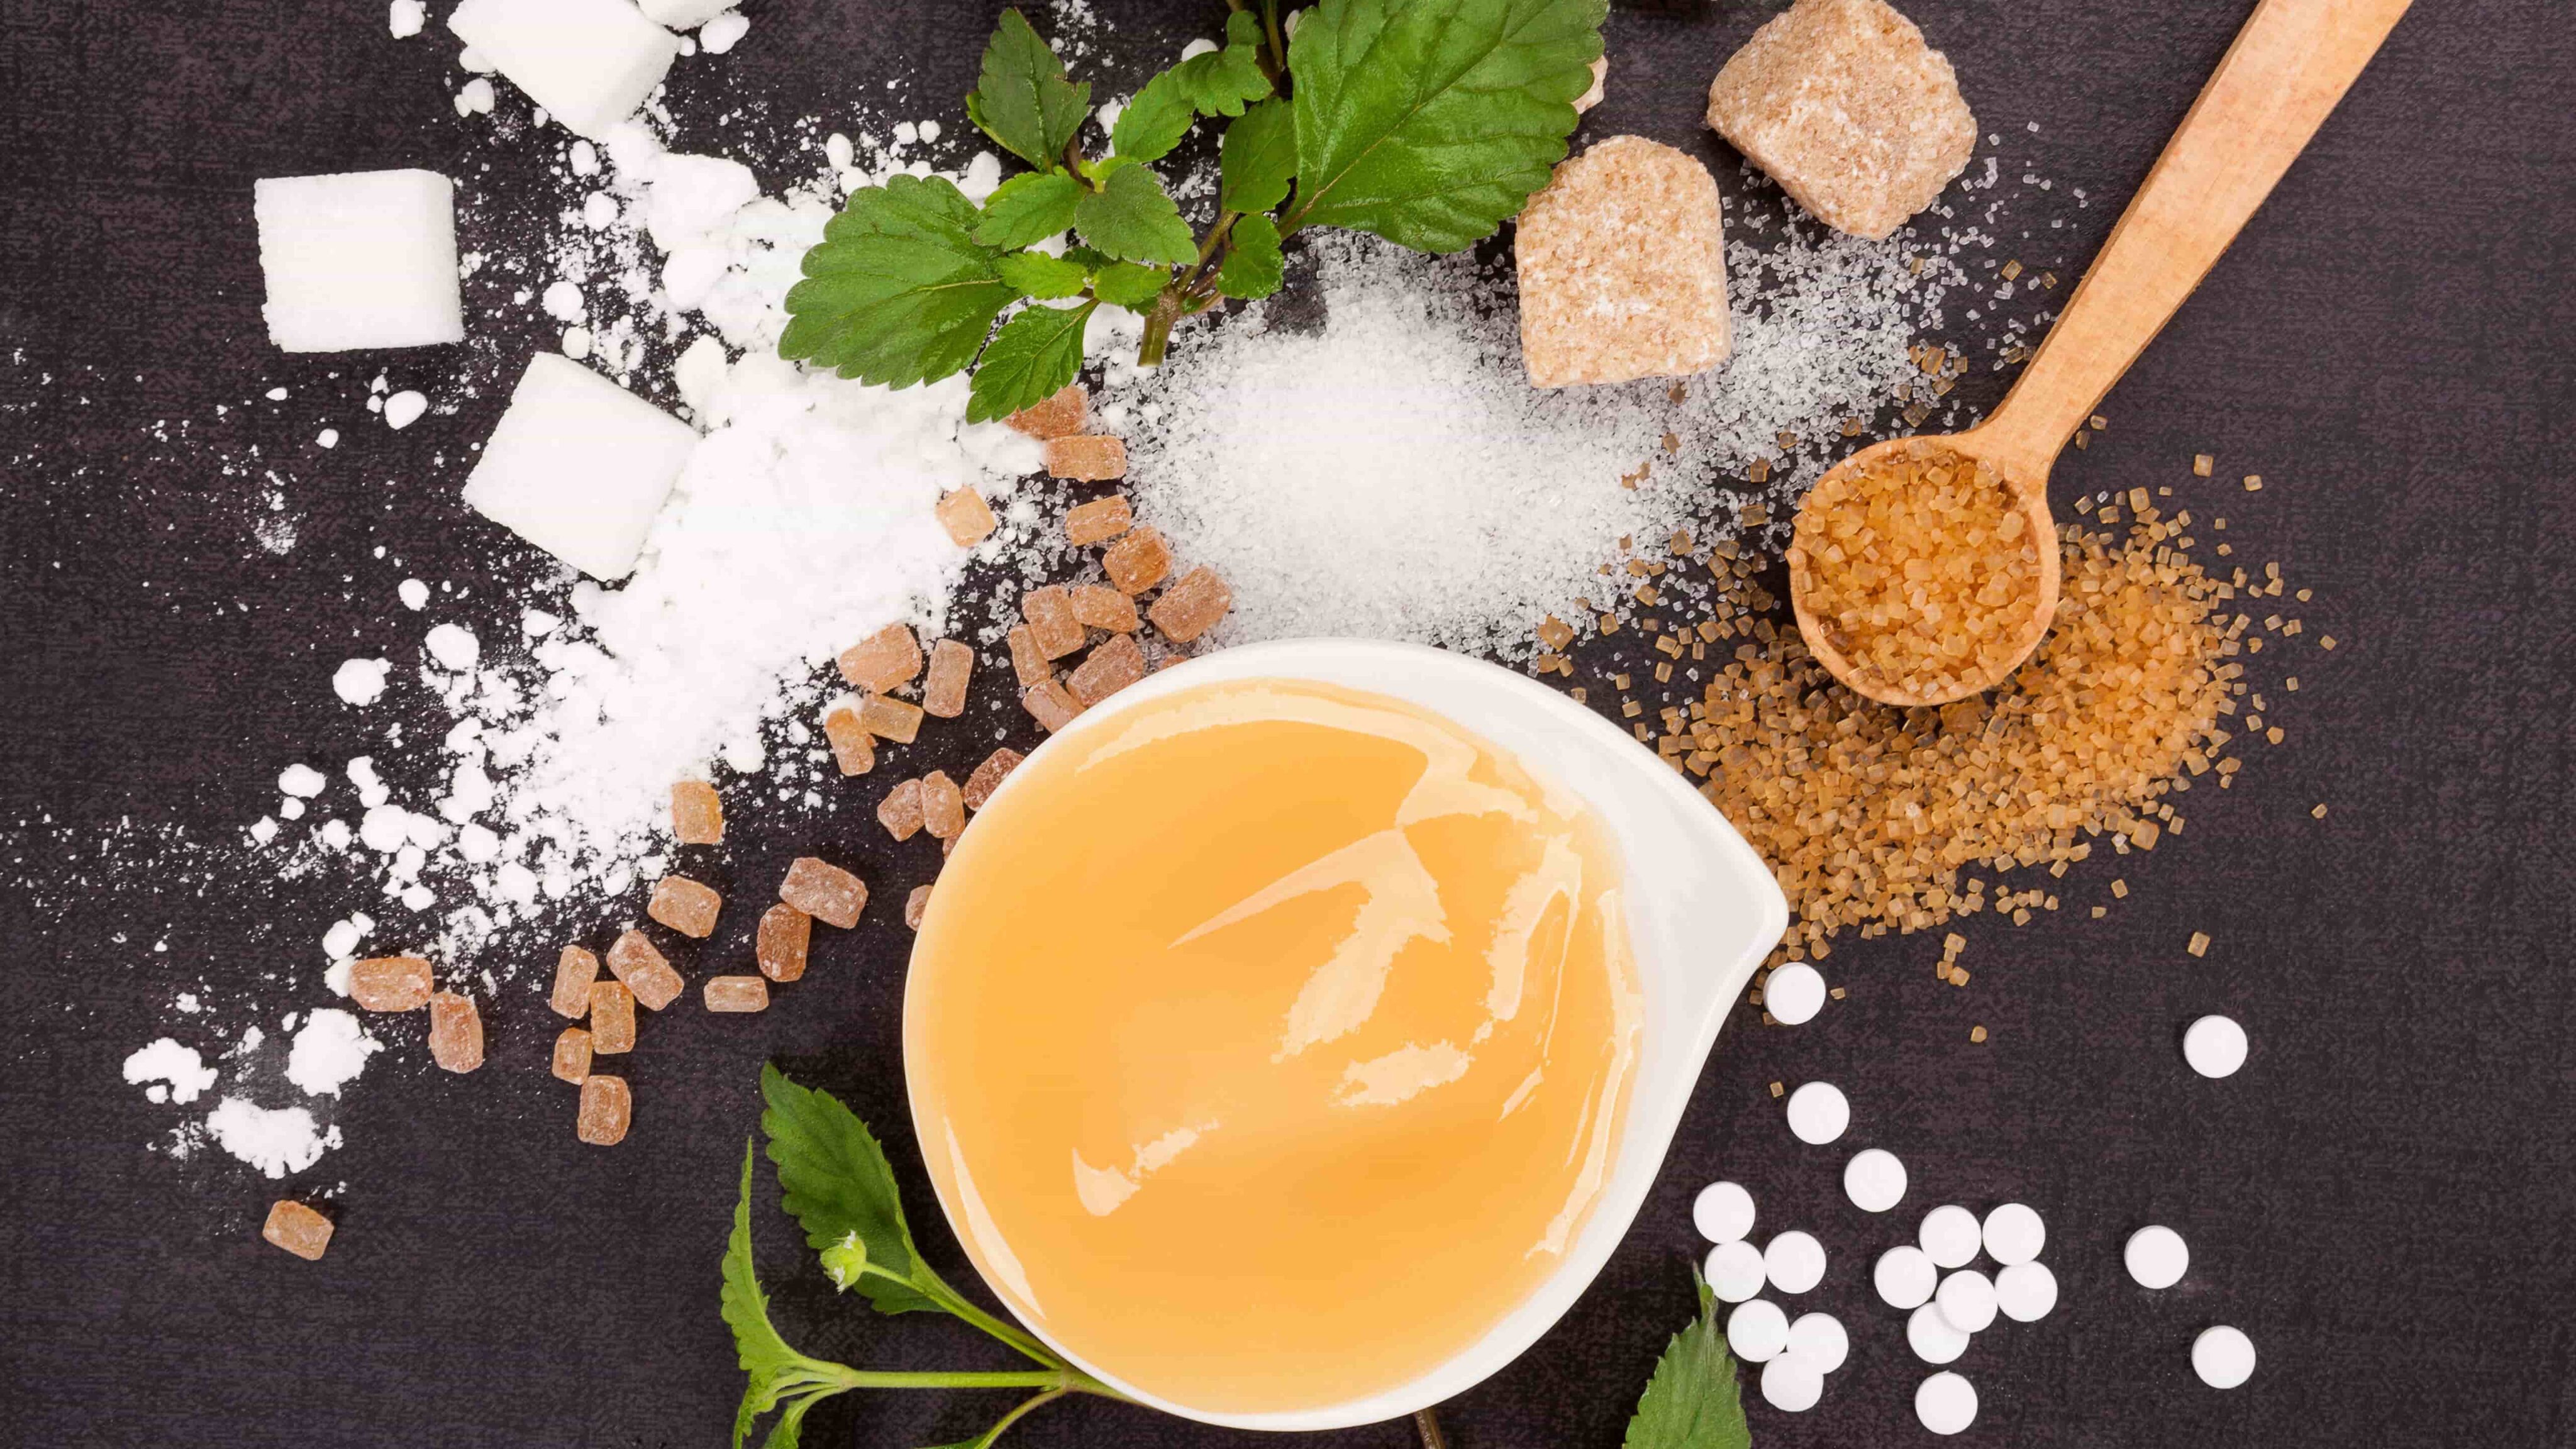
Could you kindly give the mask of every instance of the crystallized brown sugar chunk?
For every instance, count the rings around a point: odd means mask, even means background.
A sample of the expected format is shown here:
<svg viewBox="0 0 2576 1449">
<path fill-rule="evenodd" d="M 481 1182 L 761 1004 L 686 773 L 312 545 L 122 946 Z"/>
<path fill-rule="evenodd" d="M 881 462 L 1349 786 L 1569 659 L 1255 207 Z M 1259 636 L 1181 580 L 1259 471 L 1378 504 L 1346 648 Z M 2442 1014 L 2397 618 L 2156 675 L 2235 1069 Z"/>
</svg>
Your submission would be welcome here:
<svg viewBox="0 0 2576 1449">
<path fill-rule="evenodd" d="M 703 986 L 703 997 L 707 1010 L 716 1013 L 746 1013 L 764 1011 L 769 1003 L 768 981 L 759 975 L 732 975 L 707 978 Z"/>
<path fill-rule="evenodd" d="M 840 704 L 828 710 L 824 718 L 824 730 L 840 773 L 846 777 L 870 773 L 875 761 L 875 738 L 861 722 L 859 706 L 852 704 Z"/>
<path fill-rule="evenodd" d="M 632 992 L 636 1002 L 652 1010 L 661 1011 L 682 992 L 685 982 L 667 960 L 640 931 L 631 929 L 622 934 L 609 950 L 606 963 L 614 976 Z"/>
<path fill-rule="evenodd" d="M 1054 660 L 1079 649 L 1087 637 L 1073 610 L 1069 593 L 1061 586 L 1049 585 L 1025 591 L 1021 600 L 1021 611 L 1034 648 L 1042 660 Z"/>
<path fill-rule="evenodd" d="M 1196 639 L 1223 618 L 1231 607 L 1231 590 L 1213 570 L 1203 566 L 1192 570 L 1166 590 L 1148 612 L 1151 621 L 1162 634 L 1176 642 L 1187 643 Z"/>
<path fill-rule="evenodd" d="M 1024 624 L 1010 629 L 1007 634 L 1007 643 L 1015 675 L 1024 688 L 1053 676 L 1047 657 L 1038 647 L 1032 630 Z"/>
<path fill-rule="evenodd" d="M 453 992 L 434 993 L 429 1001 L 430 1019 L 429 1048 L 434 1061 L 442 1068 L 455 1073 L 471 1072 L 482 1065 L 484 1058 L 483 1032 L 478 1010 L 472 998 Z"/>
<path fill-rule="evenodd" d="M 1025 758 L 1021 753 L 1006 747 L 996 749 L 974 770 L 961 790 L 962 803 L 971 810 L 980 810 L 1005 779 Z"/>
<path fill-rule="evenodd" d="M 1008 426 L 1024 434 L 1043 440 L 1058 438 L 1077 431 L 1087 418 L 1088 390 L 1078 382 L 1070 384 L 1044 400 L 1009 416 L 1005 421 Z"/>
<path fill-rule="evenodd" d="M 620 1054 L 632 1051 L 636 1040 L 636 999 L 629 987 L 617 980 L 595 982 L 589 992 L 589 1017 L 593 1051 L 600 1054 Z"/>
<path fill-rule="evenodd" d="M 1764 24 L 1719 72 L 1710 89 L 1707 122 L 1818 218 L 1839 229 L 1872 239 L 1885 237 L 1923 208 L 1966 166 L 1976 140 L 1976 125 L 1948 59 L 1927 45 L 1919 29 L 1884 0 L 1800 0 Z"/>
<path fill-rule="evenodd" d="M 829 925 L 845 929 L 856 925 L 867 898 L 867 888 L 857 876 L 814 857 L 803 857 L 794 861 L 780 889 L 780 900 Z"/>
<path fill-rule="evenodd" d="M 712 934 L 720 911 L 721 897 L 717 891 L 701 883 L 676 875 L 664 876 L 656 883 L 647 907 L 648 917 L 692 939 L 703 939 Z"/>
<path fill-rule="evenodd" d="M 882 694 L 917 677 L 925 662 L 917 639 L 908 625 L 899 623 L 890 625 L 840 654 L 838 662 L 843 677 L 855 688 L 870 694 Z"/>
<path fill-rule="evenodd" d="M 400 956 L 359 960 L 351 965 L 349 976 L 349 995 L 364 1011 L 399 1012 L 417 1010 L 428 1002 L 433 988 L 430 962 L 420 957 Z"/>
<path fill-rule="evenodd" d="M 568 946 L 561 952 L 549 1002 L 551 1009 L 562 1016 L 578 1021 L 588 1009 L 590 988 L 600 972 L 600 962 L 595 954 L 582 947 Z"/>
<path fill-rule="evenodd" d="M 1095 628 L 1118 633 L 1134 633 L 1140 626 L 1139 615 L 1132 596 L 1117 589 L 1095 584 L 1080 584 L 1072 587 L 1069 594 L 1076 619 L 1087 628 Z"/>
<path fill-rule="evenodd" d="M 918 932 L 926 915 L 932 892 L 932 885 L 924 884 L 914 888 L 908 895 L 904 912 L 904 922 L 909 929 Z"/>
<path fill-rule="evenodd" d="M 308 1261 L 320 1261 L 336 1228 L 330 1219 L 306 1204 L 290 1199 L 280 1199 L 273 1203 L 261 1229 L 261 1236 L 269 1243 Z"/>
<path fill-rule="evenodd" d="M 1127 470 L 1127 457 L 1123 441 L 1115 436 L 1099 435 L 1072 435 L 1049 439 L 1044 446 L 1044 465 L 1050 475 L 1057 478 L 1092 482 L 1116 480 L 1124 477 Z"/>
<path fill-rule="evenodd" d="M 1643 377 L 1692 375 L 1714 368 L 1729 355 L 1730 333 L 1719 200 L 1714 182 L 1701 162 L 1678 150 L 1634 135 L 1608 138 L 1558 166 L 1548 187 L 1531 197 L 1519 221 L 1516 248 L 1525 370 L 1532 387 L 1623 382 Z"/>
<path fill-rule="evenodd" d="M 869 695 L 864 698 L 859 709 L 859 722 L 870 734 L 899 743 L 912 743 L 917 736 L 923 711 L 917 706 L 884 695 Z"/>
<path fill-rule="evenodd" d="M 942 639 L 932 647 L 924 686 L 922 708 L 927 715 L 943 718 L 956 718 L 963 713 L 975 658 L 974 650 L 954 639 Z"/>
<path fill-rule="evenodd" d="M 562 1080 L 578 1084 L 587 1078 L 594 1050 L 592 1033 L 579 1027 L 569 1027 L 560 1033 L 554 1045 L 551 1066 L 552 1074 Z"/>
<path fill-rule="evenodd" d="M 782 903 L 768 908 L 759 921 L 756 944 L 756 959 L 760 971 L 767 979 L 784 983 L 800 979 L 806 969 L 810 943 L 812 918 L 797 907 Z"/>
<path fill-rule="evenodd" d="M 894 786 L 882 800 L 877 811 L 877 818 L 893 839 L 899 842 L 907 840 L 922 829 L 925 821 L 922 782 L 918 779 L 907 779 Z"/>
<path fill-rule="evenodd" d="M 934 771 L 919 780 L 919 804 L 923 828 L 942 841 L 954 841 L 962 831 L 965 823 L 965 809 L 960 788 L 943 772 Z"/>
<path fill-rule="evenodd" d="M 997 520 L 990 507 L 975 488 L 969 486 L 955 490 L 944 496 L 936 506 L 935 514 L 954 543 L 969 549 L 989 536 L 997 527 Z"/>
<path fill-rule="evenodd" d="M 632 1096 L 627 1082 L 622 1077 L 594 1074 L 582 1081 L 577 1117 L 577 1135 L 582 1142 L 594 1145 L 615 1145 L 623 1140 L 631 1126 Z"/>
<path fill-rule="evenodd" d="M 1169 574 L 1172 554 L 1158 530 L 1138 526 L 1104 551 L 1103 566 L 1111 585 L 1120 591 L 1132 596 L 1151 588 Z"/>
<path fill-rule="evenodd" d="M 672 817 L 675 835 L 679 844 L 719 844 L 723 838 L 724 819 L 720 799 L 711 785 L 703 781 L 684 780 L 673 783 L 671 794 Z"/>
<path fill-rule="evenodd" d="M 1141 646 L 1132 634 L 1115 635 L 1093 650 L 1083 663 L 1069 674 L 1065 682 L 1068 692 L 1085 708 L 1098 704 L 1119 690 L 1142 679 L 1146 671 L 1146 663 Z"/>
<path fill-rule="evenodd" d="M 1114 494 L 1073 507 L 1066 513 L 1065 526 L 1068 539 L 1075 546 L 1088 546 L 1106 541 L 1127 531 L 1133 521 L 1131 505 L 1123 494 Z"/>
<path fill-rule="evenodd" d="M 1024 708 L 1050 733 L 1057 731 L 1081 713 L 1082 706 L 1066 690 L 1060 681 L 1050 678 L 1023 691 L 1022 700 Z"/>
</svg>

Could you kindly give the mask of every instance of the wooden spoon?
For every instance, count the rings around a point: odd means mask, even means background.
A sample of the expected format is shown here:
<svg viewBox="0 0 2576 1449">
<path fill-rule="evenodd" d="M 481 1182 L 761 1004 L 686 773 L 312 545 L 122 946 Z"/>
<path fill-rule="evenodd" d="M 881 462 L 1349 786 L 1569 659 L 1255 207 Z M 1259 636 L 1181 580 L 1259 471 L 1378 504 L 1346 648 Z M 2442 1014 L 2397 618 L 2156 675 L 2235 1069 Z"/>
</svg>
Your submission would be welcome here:
<svg viewBox="0 0 2576 1449">
<path fill-rule="evenodd" d="M 2060 566 L 2045 488 L 2050 467 L 2066 441 L 2178 308 L 2256 210 L 2381 44 L 2412 0 L 2262 0 L 2238 35 L 2023 375 L 1995 412 L 1976 428 L 1937 440 L 1937 446 L 1990 465 L 2014 492 L 2041 552 L 2040 600 L 2025 636 L 1993 676 L 1938 694 L 1916 694 L 1863 679 L 1809 611 L 1807 565 L 1808 517 L 1802 506 L 1788 557 L 1795 619 L 1813 654 L 1842 682 L 1865 697 L 1900 706 L 1943 704 L 2001 683 L 2031 654 L 2047 631 L 2059 599 Z M 1874 466 L 1895 450 L 1921 447 L 1936 440 L 1898 439 L 1864 448 L 1825 475 L 1829 478 Z"/>
</svg>

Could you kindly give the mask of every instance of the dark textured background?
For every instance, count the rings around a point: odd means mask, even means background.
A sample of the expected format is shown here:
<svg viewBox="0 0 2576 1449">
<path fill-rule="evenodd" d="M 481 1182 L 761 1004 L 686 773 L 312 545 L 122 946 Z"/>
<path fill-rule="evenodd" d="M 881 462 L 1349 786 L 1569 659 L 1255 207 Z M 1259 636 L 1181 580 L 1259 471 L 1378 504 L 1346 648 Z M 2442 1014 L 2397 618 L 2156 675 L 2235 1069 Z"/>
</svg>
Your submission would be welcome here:
<svg viewBox="0 0 2576 1449">
<path fill-rule="evenodd" d="M 1845 947 L 1827 963 L 1852 996 L 1800 1031 L 1730 1028 L 1642 1220 L 1595 1288 L 1530 1355 L 1446 1410 L 1461 1449 L 1612 1445 L 1663 1337 L 1688 1314 L 1689 1195 L 1718 1173 L 1756 1187 L 1766 1228 L 1809 1226 L 1835 1255 L 1817 1305 L 1850 1326 L 1854 1358 L 1810 1415 L 1751 1411 L 1764 1446 L 1920 1443 L 1901 1321 L 1867 1290 L 1867 1262 L 1935 1202 L 2025 1199 L 2046 1213 L 2064 1304 L 2044 1323 L 1982 1335 L 1961 1365 L 1983 1394 L 1978 1443 L 2560 1445 L 2576 1430 L 2571 1364 L 2571 817 L 2570 235 L 2576 235 L 2576 43 L 2555 0 L 2435 0 L 2418 8 L 2203 291 L 2110 400 L 2111 431 L 2059 470 L 2060 495 L 2153 483 L 2231 518 L 2240 562 L 2282 559 L 2340 651 L 2296 655 L 2305 688 L 2272 710 L 2289 732 L 2228 795 L 2195 794 L 2188 833 L 2150 856 L 2072 872 L 2064 911 L 2019 930 L 1973 921 L 1969 990 L 1936 984 L 1922 937 Z M 485 278 L 466 355 L 286 359 L 263 341 L 248 184 L 255 176 L 421 163 L 459 176 L 472 231 L 534 192 L 539 144 L 451 114 L 452 41 L 387 39 L 379 0 L 338 5 L 0 2 L 0 962 L 0 1436 L 24 1444 L 708 1445 L 722 1436 L 738 1381 L 714 1306 L 714 1266 L 761 1057 L 774 1054 L 888 1126 L 909 1177 L 894 1019 L 905 938 L 889 925 L 826 941 L 792 1004 L 750 1024 L 673 1011 L 633 1060 L 640 1122 L 622 1151 L 576 1148 L 565 1091 L 536 1065 L 554 1024 L 524 991 L 491 1008 L 496 1069 L 460 1080 L 429 1070 L 407 1023 L 338 1116 L 351 1142 L 287 1186 L 337 1192 L 340 1239 L 318 1267 L 290 1261 L 254 1237 L 272 1185 L 221 1159 L 178 1164 L 143 1149 L 177 1117 L 116 1080 L 121 1055 L 161 1029 L 173 991 L 310 1006 L 319 935 L 350 893 L 268 883 L 219 859 L 288 759 L 337 761 L 368 746 L 324 681 L 348 653 L 411 658 L 421 623 L 388 603 L 406 574 L 502 596 L 538 569 L 453 504 L 462 453 L 498 410 L 491 390 L 396 437 L 356 408 L 379 362 L 441 400 L 513 370 L 546 329 Z M 2242 0 L 1916 0 L 2006 159 L 2094 197 L 2051 239 L 2080 268 L 2248 9 Z M 950 118 L 995 5 L 769 0 L 734 56 L 674 72 L 682 145 L 705 149 L 732 97 L 835 119 L 903 75 L 902 113 Z M 1674 0 L 1612 17 L 1612 91 L 1586 132 L 1639 131 L 1733 164 L 1696 120 L 1706 78 L 1772 5 Z M 829 1303 L 765 1197 L 759 1224 L 785 1327 L 818 1351 L 923 1367 L 996 1361 L 963 1329 L 859 1318 Z M 738 830 L 716 883 L 768 881 L 800 849 L 868 846 L 878 890 L 893 898 L 932 867 L 922 841 L 889 857 L 854 813 L 787 831 Z M 897 1448 L 964 1437 L 997 1405 L 937 1394 L 846 1403 L 818 1416 L 816 1441 Z M 1016 1443 L 1250 1441 L 1108 1404 L 1077 1404 L 1033 1419 Z M 1845 1086 L 1858 1118 L 1841 1149 L 1799 1148 L 1764 1084 L 1816 1076 Z M 1126 74 L 1211 19 L 1214 0 L 1103 3 Z M 1865 1141 L 1895 1148 L 1915 1175 L 1900 1221 L 1864 1219 L 1838 1193 L 1840 1159 Z M 2174 1043 L 2183 1022 L 2213 1008 L 2249 1023 L 2253 1059 L 2224 1084 L 2189 1076 Z M 2180 1227 L 2195 1255 L 2182 1287 L 2146 1294 L 2120 1272 L 2121 1237 L 2158 1219 Z M 2186 1348 L 2208 1322 L 2243 1325 L 2263 1354 L 2252 1385 L 2221 1395 L 2191 1377 Z M 262 470 L 283 476 L 302 539 L 282 558 L 251 545 Z M 2183 472 L 2201 450 L 2272 481 L 2258 497 Z M 913 1213 L 943 1267 L 963 1266 L 925 1195 Z M 2104 921 L 2085 918 L 2116 872 L 2134 888 Z M 1347 1445 L 1403 1445 L 1393 1424 L 1331 1436 Z M 326 415 L 349 439 L 327 454 L 310 441 Z M 744 915 L 709 950 L 743 951 Z"/>
</svg>

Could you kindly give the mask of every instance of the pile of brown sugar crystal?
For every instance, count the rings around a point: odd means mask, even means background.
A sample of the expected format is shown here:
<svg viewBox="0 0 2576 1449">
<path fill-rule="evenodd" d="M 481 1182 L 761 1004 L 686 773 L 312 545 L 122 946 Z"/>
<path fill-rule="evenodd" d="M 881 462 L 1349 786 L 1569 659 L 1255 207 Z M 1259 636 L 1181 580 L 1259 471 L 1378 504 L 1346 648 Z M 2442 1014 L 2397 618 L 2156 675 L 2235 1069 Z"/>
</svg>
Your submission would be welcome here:
<svg viewBox="0 0 2576 1449">
<path fill-rule="evenodd" d="M 1867 683 L 1910 694 L 1939 697 L 1992 678 L 2014 662 L 2039 607 L 2042 567 L 2040 545 L 2006 483 L 1988 466 L 1919 440 L 1888 452 L 1868 468 L 1832 473 L 1815 486 L 1800 509 L 1794 542 L 1787 555 L 1793 581 L 1829 642 Z"/>
</svg>

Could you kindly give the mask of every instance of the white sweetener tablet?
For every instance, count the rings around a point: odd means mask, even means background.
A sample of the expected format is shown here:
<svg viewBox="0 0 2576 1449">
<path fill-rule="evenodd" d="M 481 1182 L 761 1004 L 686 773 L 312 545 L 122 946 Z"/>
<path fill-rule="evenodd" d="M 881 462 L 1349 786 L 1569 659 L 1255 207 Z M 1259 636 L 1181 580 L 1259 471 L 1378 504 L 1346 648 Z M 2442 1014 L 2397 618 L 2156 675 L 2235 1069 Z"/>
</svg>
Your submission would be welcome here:
<svg viewBox="0 0 2576 1449">
<path fill-rule="evenodd" d="M 1786 1294 L 1804 1293 L 1817 1285 L 1826 1270 L 1827 1256 L 1820 1242 L 1809 1233 L 1793 1230 L 1773 1236 L 1763 1253 L 1764 1269 L 1770 1284 Z"/>
<path fill-rule="evenodd" d="M 1764 1364 L 1759 1387 L 1766 1402 L 1784 1412 L 1803 1412 L 1813 1407 L 1821 1397 L 1823 1379 L 1821 1371 L 1801 1359 L 1781 1357 Z"/>
<path fill-rule="evenodd" d="M 2241 1386 L 2249 1379 L 2256 1365 L 2255 1349 L 2246 1334 L 2231 1326 L 2219 1325 L 2204 1330 L 2195 1340 L 2191 1354 L 2194 1371 L 2210 1387 L 2223 1390 Z"/>
<path fill-rule="evenodd" d="M 1969 1346 L 1971 1336 L 1948 1322 L 1935 1304 L 1927 1302 L 1914 1310 L 1908 1319 L 1907 1336 L 1909 1345 L 1918 1357 L 1928 1364 L 1941 1365 L 1956 1361 Z"/>
<path fill-rule="evenodd" d="M 1704 1275 L 1716 1297 L 1729 1303 L 1739 1303 L 1753 1298 L 1761 1292 L 1765 1282 L 1765 1265 L 1762 1251 L 1740 1239 L 1713 1247 L 1704 1264 Z"/>
<path fill-rule="evenodd" d="M 1719 1181 L 1704 1187 L 1694 1200 L 1692 1216 L 1697 1231 L 1710 1242 L 1720 1244 L 1735 1242 L 1747 1237 L 1755 1220 L 1756 1208 L 1749 1191 L 1732 1181 Z"/>
<path fill-rule="evenodd" d="M 1985 1254 L 2000 1264 L 2008 1265 L 2032 1261 L 2038 1257 L 2045 1243 L 2045 1226 L 2039 1214 L 2025 1204 L 2013 1202 L 2003 1204 L 1990 1211 L 1984 1219 L 1981 1236 Z"/>
<path fill-rule="evenodd" d="M 1797 1359 L 1825 1375 L 1839 1369 L 1848 1358 L 1849 1344 L 1847 1332 L 1838 1319 L 1827 1313 L 1811 1312 L 1800 1316 L 1789 1324 L 1784 1354 Z"/>
<path fill-rule="evenodd" d="M 2191 1022 L 2184 1035 L 2183 1050 L 2187 1062 L 2196 1073 L 2208 1078 L 2225 1078 L 2235 1073 L 2244 1063 L 2248 1050 L 2248 1038 L 2240 1024 L 2224 1015 L 2208 1015 Z"/>
<path fill-rule="evenodd" d="M 1945 1269 L 1963 1267 L 1975 1259 L 1982 1245 L 1982 1227 L 1975 1215 L 1965 1208 L 1957 1205 L 1943 1205 L 1932 1210 L 1921 1223 L 1918 1240 L 1923 1250 L 1937 1267 Z"/>
<path fill-rule="evenodd" d="M 1821 975 L 1809 964 L 1792 962 L 1779 967 L 1770 974 L 1763 989 L 1763 1007 L 1779 1022 L 1791 1025 L 1803 1024 L 1816 1016 L 1827 999 L 1827 987 Z"/>
<path fill-rule="evenodd" d="M 1903 1197 L 1907 1184 L 1906 1171 L 1900 1159 L 1884 1149 L 1870 1148 L 1855 1154 L 1846 1166 L 1844 1180 L 1846 1194 L 1855 1205 L 1868 1212 L 1882 1212 L 1892 1209 Z"/>
<path fill-rule="evenodd" d="M 2006 1317 L 2018 1322 L 2033 1322 L 2047 1315 L 2057 1303 L 2058 1287 L 2052 1271 L 2043 1264 L 2034 1261 L 2008 1265 L 1997 1274 L 1995 1285 L 1998 1310 Z"/>
<path fill-rule="evenodd" d="M 1939 1271 L 1928 1255 L 1918 1248 L 1908 1245 L 1890 1249 L 1881 1254 L 1874 1265 L 1873 1278 L 1878 1295 L 1893 1308 L 1911 1310 L 1929 1303 L 1936 1289 Z"/>
<path fill-rule="evenodd" d="M 1954 1372 L 1942 1372 L 1927 1378 L 1917 1389 L 1915 1404 L 1918 1419 L 1929 1432 L 1941 1435 L 1952 1435 L 1963 1431 L 1973 1423 L 1977 1409 L 1977 1395 L 1969 1381 Z"/>
<path fill-rule="evenodd" d="M 1756 1298 L 1736 1305 L 1726 1320 L 1726 1333 L 1729 1350 L 1741 1361 L 1763 1363 L 1777 1355 L 1787 1346 L 1790 1325 L 1785 1312 L 1777 1305 L 1765 1299 Z"/>
<path fill-rule="evenodd" d="M 1993 1283 L 1981 1272 L 1974 1269 L 1963 1269 L 1946 1275 L 1937 1289 L 1934 1300 L 1942 1315 L 1953 1327 L 1970 1334 L 1982 1331 L 1991 1325 L 1997 1313 L 1997 1294 Z"/>
<path fill-rule="evenodd" d="M 2152 1225 L 2135 1231 L 2126 1242 L 2124 1256 L 2127 1271 L 2138 1284 L 2151 1289 L 2170 1288 L 2183 1277 L 2189 1265 L 2189 1252 L 2183 1239 L 2173 1229 L 2160 1225 Z"/>
<path fill-rule="evenodd" d="M 1793 1134 L 1804 1142 L 1815 1145 L 1829 1144 L 1841 1136 L 1849 1124 L 1850 1108 L 1846 1097 L 1837 1087 L 1825 1082 L 1808 1082 L 1792 1092 L 1787 1103 L 1787 1119 Z"/>
</svg>

